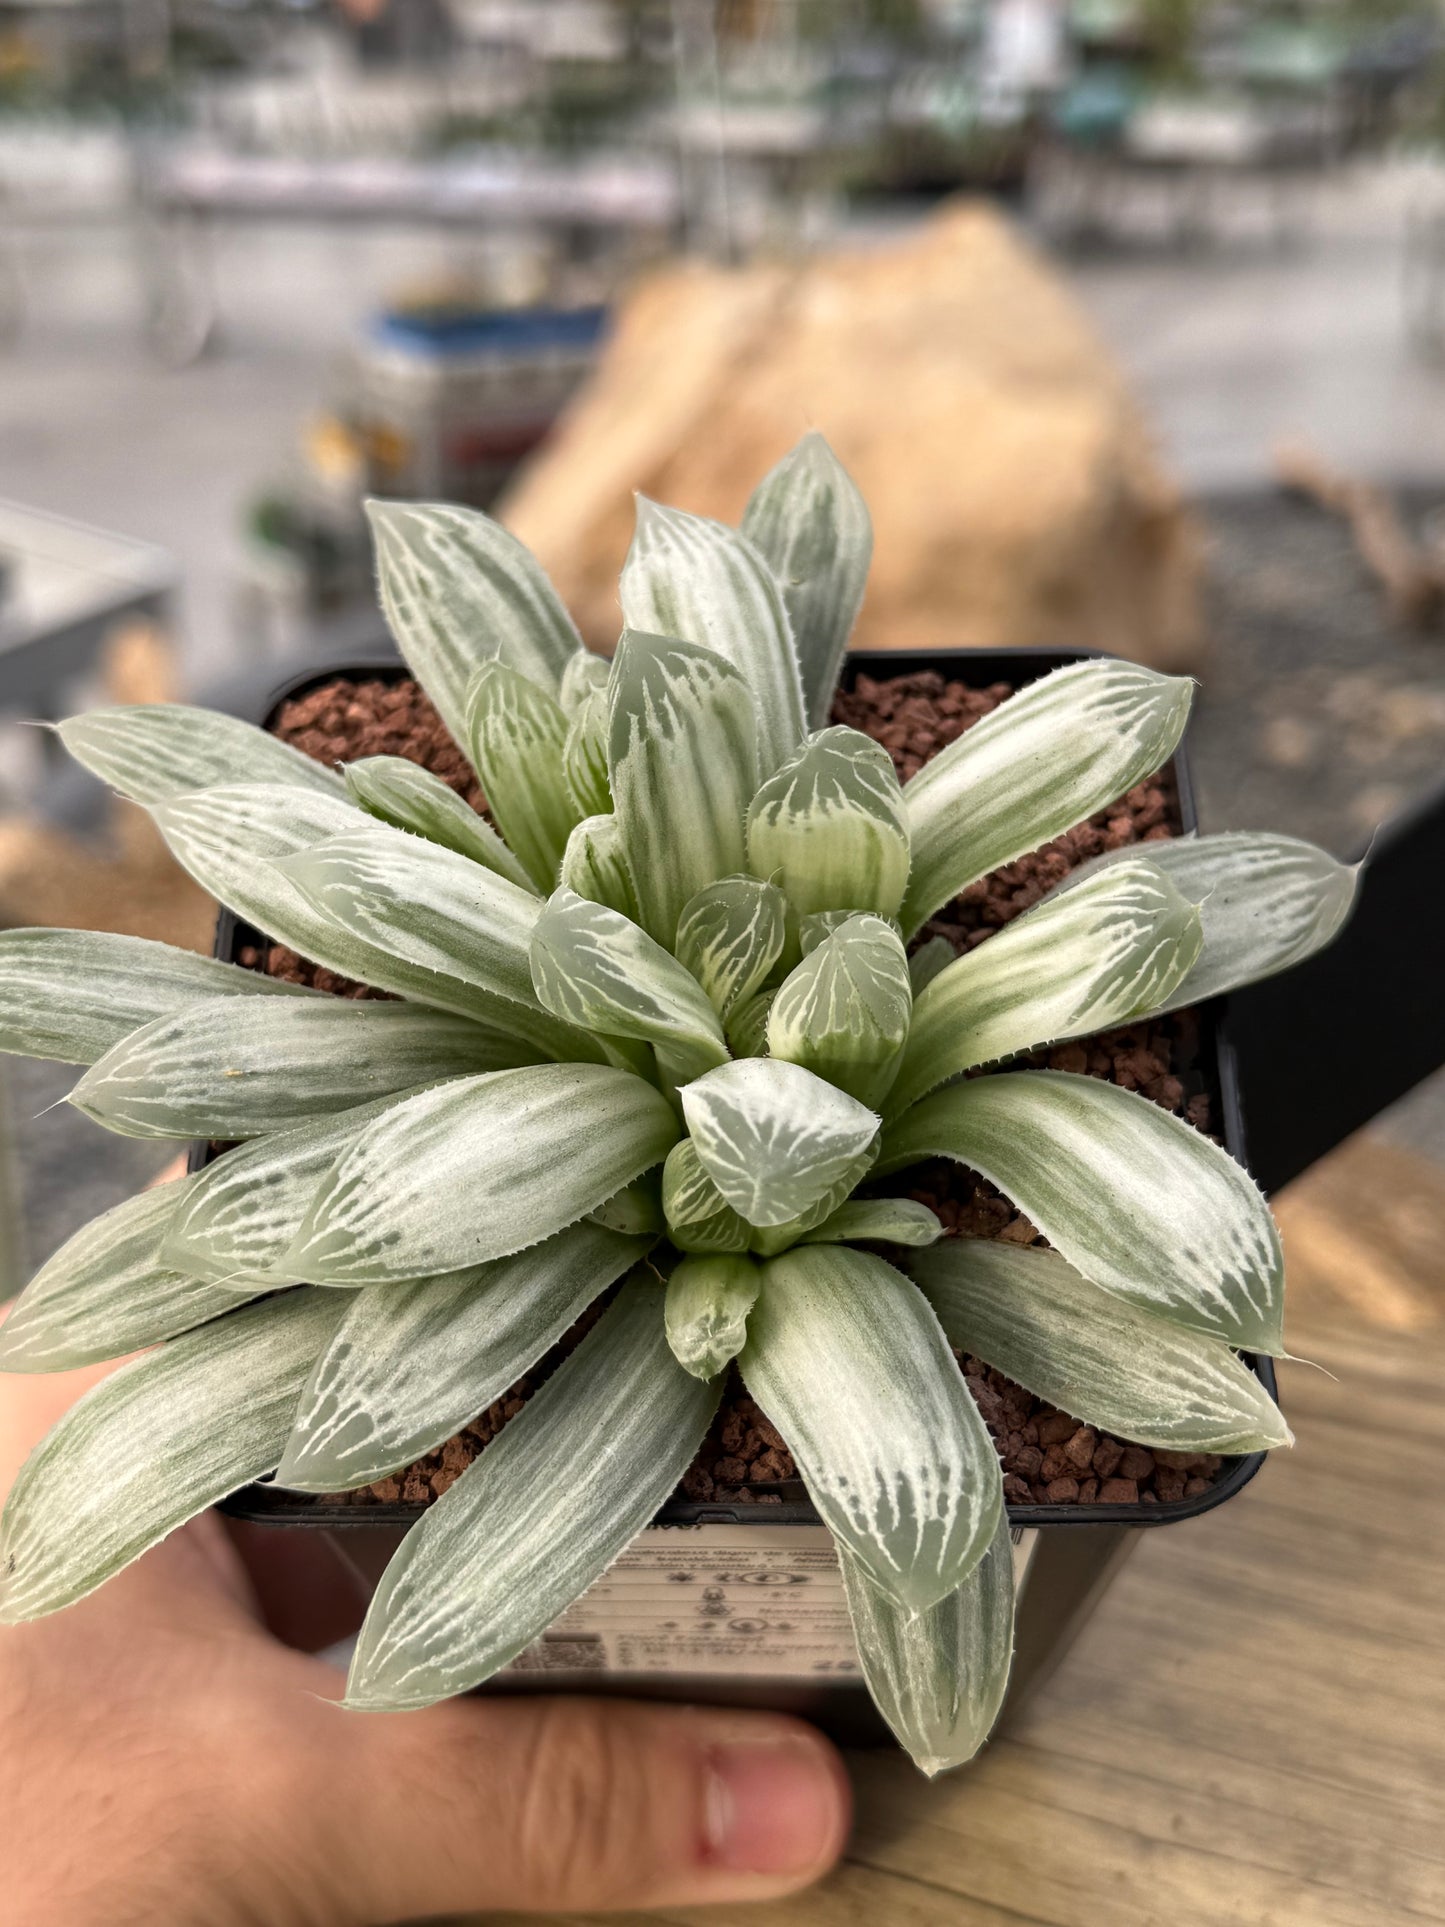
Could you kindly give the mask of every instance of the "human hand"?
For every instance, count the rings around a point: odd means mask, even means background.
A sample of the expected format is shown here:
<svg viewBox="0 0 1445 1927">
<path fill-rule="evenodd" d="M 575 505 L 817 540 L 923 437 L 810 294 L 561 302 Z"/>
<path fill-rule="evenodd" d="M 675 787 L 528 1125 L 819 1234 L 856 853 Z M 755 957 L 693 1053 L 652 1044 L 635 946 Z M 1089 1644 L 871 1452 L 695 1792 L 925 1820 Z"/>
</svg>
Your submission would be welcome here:
<svg viewBox="0 0 1445 1927">
<path fill-rule="evenodd" d="M 356 1628 L 364 1602 L 324 1535 L 232 1526 L 212 1512 L 187 1525 L 95 1594 L 47 1620 L 0 1630 L 0 1804 L 6 1835 L 0 1921 L 7 1927 L 343 1927 L 480 1911 L 639 1909 L 781 1896 L 816 1880 L 839 1856 L 848 1826 L 848 1786 L 836 1753 L 812 1728 L 778 1715 L 554 1697 L 466 1700 L 401 1714 L 349 1714 L 338 1705 L 344 1678 L 313 1651 Z M 106 1368 L 37 1377 L 0 1374 L 0 1495 L 43 1432 Z"/>
</svg>

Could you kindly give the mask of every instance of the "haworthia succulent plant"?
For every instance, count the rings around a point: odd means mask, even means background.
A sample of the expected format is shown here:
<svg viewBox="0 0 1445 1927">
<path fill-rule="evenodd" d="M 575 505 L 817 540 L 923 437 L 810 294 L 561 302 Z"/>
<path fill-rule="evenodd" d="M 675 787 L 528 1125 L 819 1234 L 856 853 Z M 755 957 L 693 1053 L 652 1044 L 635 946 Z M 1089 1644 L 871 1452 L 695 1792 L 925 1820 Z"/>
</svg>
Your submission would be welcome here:
<svg viewBox="0 0 1445 1927">
<path fill-rule="evenodd" d="M 1237 1351 L 1280 1349 L 1282 1264 L 1272 1221 L 1248 1177 L 1220 1148 L 1146 1098 L 1076 1074 L 1007 1068 L 1011 1058 L 1277 971 L 1327 943 L 1348 913 L 1357 874 L 1295 840 L 1240 833 L 1114 851 L 961 957 L 943 934 L 906 946 L 956 892 L 1105 807 L 1168 760 L 1188 714 L 1189 684 L 1117 661 L 1078 662 L 1013 695 L 900 788 L 887 752 L 853 729 L 826 726 L 838 663 L 862 595 L 870 538 L 863 502 L 820 437 L 809 437 L 759 485 L 742 531 L 645 503 L 621 590 L 627 628 L 613 663 L 588 652 L 536 561 L 485 515 L 433 505 L 373 504 L 382 600 L 400 647 L 476 770 L 491 822 L 430 773 L 388 756 L 328 771 L 252 727 L 182 707 L 97 711 L 62 728 L 79 758 L 149 810 L 181 863 L 256 930 L 389 999 L 338 1000 L 156 944 L 70 931 L 0 933 L 0 1047 L 88 1065 L 74 1101 L 108 1129 L 245 1138 L 194 1176 L 107 1212 L 44 1265 L 0 1332 L 0 1368 L 49 1371 L 155 1346 L 78 1406 L 31 1458 L 0 1523 L 0 1618 L 26 1619 L 74 1600 L 200 1508 L 263 1472 L 320 1492 L 400 1471 L 513 1388 L 606 1292 L 614 1303 L 405 1540 L 372 1604 L 348 1685 L 352 1708 L 413 1707 L 481 1683 L 543 1631 L 644 1527 L 690 1463 L 733 1368 L 783 1437 L 838 1544 L 864 1678 L 899 1739 L 929 1773 L 968 1759 L 986 1737 L 1007 1680 L 1012 1588 L 999 1459 L 949 1346 L 966 1347 L 1066 1411 L 1148 1444 L 1240 1453 L 1286 1441 L 1287 1428 Z M 1011 1196 L 1055 1249 L 963 1242 L 904 1190 L 911 1163 L 955 1158 Z"/>
</svg>

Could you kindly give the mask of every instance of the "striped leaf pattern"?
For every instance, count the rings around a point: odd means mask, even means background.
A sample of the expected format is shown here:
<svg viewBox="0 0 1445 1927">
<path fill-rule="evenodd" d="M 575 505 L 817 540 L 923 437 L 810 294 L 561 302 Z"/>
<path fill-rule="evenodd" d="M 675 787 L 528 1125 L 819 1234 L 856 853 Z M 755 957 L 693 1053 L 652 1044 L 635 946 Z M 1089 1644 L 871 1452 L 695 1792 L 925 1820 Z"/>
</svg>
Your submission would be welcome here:
<svg viewBox="0 0 1445 1927">
<path fill-rule="evenodd" d="M 281 1455 L 297 1398 L 318 1354 L 328 1341 L 348 1301 L 340 1294 L 302 1289 L 249 1306 L 174 1340 L 112 1374 L 71 1408 L 25 1462 L 0 1519 L 0 1623 L 12 1624 L 46 1615 L 83 1597 L 183 1523 L 244 1484 L 273 1469 Z"/>
<path fill-rule="evenodd" d="M 690 1462 L 715 1412 L 721 1387 L 695 1379 L 672 1358 L 659 1311 L 660 1286 L 645 1274 L 630 1280 L 587 1338 L 409 1534 L 384 1575 L 360 1634 L 348 1682 L 347 1704 L 372 1710 L 419 1707 L 478 1685 L 528 1645 L 615 1559 L 665 1500 Z"/>
<path fill-rule="evenodd" d="M 845 652 L 861 604 L 873 546 L 871 519 L 862 496 L 822 435 L 811 432 L 763 478 L 746 507 L 740 530 L 766 560 L 780 586 L 800 664 L 807 717 L 814 728 L 825 724 Z"/>
<path fill-rule="evenodd" d="M 614 814 L 585 817 L 571 832 L 560 868 L 560 884 L 583 898 L 606 906 L 639 923 L 641 919 L 636 890 L 624 846 L 620 823 Z"/>
<path fill-rule="evenodd" d="M 530 552 L 496 522 L 474 510 L 444 505 L 372 501 L 366 504 L 374 541 L 382 608 L 402 655 L 435 704 L 458 744 L 466 744 L 466 695 L 470 678 L 483 661 L 494 658 L 552 691 L 581 642 L 576 629 L 542 569 Z"/>
<path fill-rule="evenodd" d="M 539 890 L 548 894 L 557 882 L 558 868 L 572 827 L 587 812 L 572 799 L 564 778 L 564 751 L 568 733 L 567 719 L 555 697 L 501 661 L 485 663 L 472 678 L 466 692 L 466 742 L 492 814 L 506 842 Z"/>
<path fill-rule="evenodd" d="M 1289 1427 L 1259 1380 L 1223 1341 L 1180 1328 L 1171 1320 L 1093 1285 L 1055 1252 L 1022 1248 L 997 1241 L 953 1238 L 909 1261 L 911 1274 L 930 1300 L 953 1347 L 979 1357 L 1031 1392 L 1103 1431 L 1153 1447 L 1189 1452 L 1250 1453 L 1291 1443 Z"/>
<path fill-rule="evenodd" d="M 910 873 L 909 827 L 899 783 L 889 754 L 858 731 L 838 726 L 815 735 L 759 788 L 746 819 L 748 866 L 754 875 L 775 881 L 800 915 L 833 910 L 870 911 L 889 917 L 898 911 Z"/>
<path fill-rule="evenodd" d="M 637 527 L 620 582 L 623 619 L 629 630 L 680 638 L 714 652 L 740 671 L 756 703 L 759 776 L 767 776 L 791 754 L 805 733 L 802 683 L 780 585 L 761 555 L 743 535 L 717 522 L 637 497 Z"/>
<path fill-rule="evenodd" d="M 350 1489 L 390 1475 L 444 1442 L 519 1380 L 595 1299 L 646 1253 L 647 1242 L 581 1223 L 520 1254 L 454 1273 L 355 1293 L 335 1335 L 317 1362 L 297 1406 L 295 1421 L 277 1473 L 278 1483 L 297 1489 L 324 1492 Z"/>
<path fill-rule="evenodd" d="M 763 1272 L 755 1261 L 741 1256 L 716 1254 L 685 1257 L 674 1269 L 668 1281 L 665 1302 L 665 1325 L 670 1349 L 684 1369 L 699 1379 L 713 1379 L 741 1352 L 746 1339 L 748 1317 L 758 1297 Z"/>
<path fill-rule="evenodd" d="M 559 702 L 569 718 L 574 716 L 594 691 L 605 691 L 611 668 L 611 660 L 583 647 L 576 650 L 568 659 L 562 673 L 558 692 Z"/>
<path fill-rule="evenodd" d="M 264 1018 L 243 998 L 215 999 L 157 1020 L 128 1036 L 98 1060 L 70 1093 L 70 1103 L 109 1130 L 132 1137 L 246 1139 L 445 1078 L 516 1067 L 535 1058 L 525 1047 L 456 1016 L 402 1003 L 368 1002 L 355 1007 L 336 997 L 268 1001 Z"/>
<path fill-rule="evenodd" d="M 315 1283 L 380 1284 L 453 1270 L 523 1250 L 584 1216 L 667 1155 L 679 1133 L 674 1112 L 660 1092 L 628 1072 L 597 1065 L 545 1065 L 460 1079 L 396 1104 L 364 1129 L 323 1179 L 284 1263 L 296 1275 Z"/>
<path fill-rule="evenodd" d="M 708 1174 L 691 1139 L 685 1137 L 671 1150 L 663 1167 L 662 1202 L 669 1237 L 680 1250 L 691 1253 L 741 1253 L 749 1248 L 752 1228 L 733 1210 Z"/>
<path fill-rule="evenodd" d="M 641 923 L 657 941 L 672 949 L 680 912 L 700 888 L 744 869 L 744 819 L 757 784 L 758 713 L 743 677 L 717 654 L 687 642 L 629 631 L 622 636 L 609 683 L 609 773 L 615 808 L 638 897 Z"/>
<path fill-rule="evenodd" d="M 686 1086 L 681 1094 L 686 1124 L 703 1166 L 727 1202 L 754 1227 L 781 1226 L 803 1214 L 843 1180 L 859 1181 L 870 1161 L 878 1122 L 872 1111 L 798 1065 L 749 1058 L 722 1066 Z"/>
<path fill-rule="evenodd" d="M 1095 660 L 1066 666 L 1020 691 L 925 765 L 903 790 L 912 844 L 912 867 L 902 913 L 906 937 L 914 935 L 922 923 L 969 883 L 1045 843 L 1107 805 L 1166 762 L 1183 734 L 1192 696 L 1192 682 L 1119 661 Z"/>
<path fill-rule="evenodd" d="M 528 873 L 489 824 L 446 783 L 406 757 L 374 756 L 347 765 L 343 772 L 348 793 L 369 815 L 400 830 L 412 832 L 480 864 L 522 889 L 535 890 Z"/>
<path fill-rule="evenodd" d="M 768 1015 L 768 1048 L 772 1058 L 802 1065 L 871 1109 L 879 1109 L 897 1073 L 909 1032 L 912 1003 L 907 961 L 901 940 L 882 918 L 864 915 L 851 918 L 809 953 L 779 988 Z"/>
<path fill-rule="evenodd" d="M 908 1198 L 879 1198 L 875 1199 L 851 1199 L 843 1203 L 815 1228 L 800 1236 L 799 1243 L 879 1242 L 917 1247 L 928 1246 L 943 1236 L 944 1227 L 934 1213 L 921 1203 Z"/>
<path fill-rule="evenodd" d="M 609 732 L 609 707 L 606 691 L 604 687 L 592 690 L 571 717 L 563 747 L 563 777 L 570 800 L 582 816 L 611 813 L 612 801 L 607 764 Z"/>
<path fill-rule="evenodd" d="M 824 1521 L 888 1598 L 908 1614 L 924 1613 L 964 1581 L 983 1557 L 1002 1514 L 1002 1482 L 997 1453 L 932 1310 L 914 1285 L 877 1256 L 840 1246 L 801 1246 L 767 1262 L 740 1364 L 746 1388 L 786 1439 Z"/>
<path fill-rule="evenodd" d="M 773 885 L 748 876 L 726 877 L 698 892 L 684 907 L 677 926 L 674 950 L 679 961 L 693 974 L 723 1021 L 761 986 L 783 951 L 787 930 L 787 902 Z"/>
<path fill-rule="evenodd" d="M 342 799 L 346 793 L 340 776 L 255 725 L 214 711 L 172 704 L 96 708 L 60 723 L 59 734 L 70 754 L 123 796 L 147 806 L 184 793 L 234 785 L 243 771 L 245 780 Z"/>
<path fill-rule="evenodd" d="M 77 1064 L 91 1064 L 132 1032 L 160 1018 L 212 998 L 279 995 L 311 1000 L 317 993 L 153 940 L 115 934 L 50 928 L 0 930 L 0 1050 Z"/>
<path fill-rule="evenodd" d="M 1200 915 L 1155 863 L 1137 857 L 1096 875 L 1078 890 L 1046 899 L 941 971 L 918 996 L 903 1064 L 886 1106 L 893 1116 L 944 1081 L 967 1070 L 1037 1046 L 1116 1027 L 1157 1007 L 1186 975 L 1198 957 L 1202 940 Z"/>
<path fill-rule="evenodd" d="M 953 1157 L 998 1185 L 1060 1253 L 1093 1283 L 1193 1330 L 1251 1351 L 1281 1352 L 1283 1261 L 1277 1230 L 1258 1188 L 1225 1151 L 1147 1098 L 1089 1077 L 1047 1071 L 1020 1071 L 958 1083 L 923 1100 L 886 1131 L 878 1169 L 887 1172 L 931 1156 Z"/>
</svg>

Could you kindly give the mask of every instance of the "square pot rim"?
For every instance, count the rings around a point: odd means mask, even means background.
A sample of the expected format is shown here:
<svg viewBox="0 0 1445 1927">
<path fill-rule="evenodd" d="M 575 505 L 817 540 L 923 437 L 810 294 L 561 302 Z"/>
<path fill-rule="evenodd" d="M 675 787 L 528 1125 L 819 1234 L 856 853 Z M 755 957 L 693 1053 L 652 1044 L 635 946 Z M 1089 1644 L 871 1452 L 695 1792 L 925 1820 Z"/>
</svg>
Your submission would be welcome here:
<svg viewBox="0 0 1445 1927">
<path fill-rule="evenodd" d="M 860 673 L 881 681 L 923 672 L 953 673 L 958 680 L 1010 681 L 1025 686 L 1011 672 L 1029 665 L 1035 669 L 1028 682 L 1076 661 L 1127 660 L 1102 649 L 1054 645 L 848 650 L 840 669 L 839 687 L 849 687 Z M 1256 1475 L 1269 1455 L 1262 1451 L 1230 1458 L 1204 1493 L 1170 1502 L 1078 1505 L 1009 1502 L 1006 1507 L 1011 1529 L 1102 1526 L 1157 1527 L 1194 1519 L 1235 1497 Z M 427 1503 L 402 1500 L 367 1505 L 327 1503 L 327 1495 L 291 1494 L 265 1480 L 241 1487 L 218 1505 L 229 1516 L 267 1525 L 351 1530 L 411 1526 L 430 1508 Z M 292 673 L 251 706 L 246 719 L 271 730 L 283 704 L 331 681 L 402 680 L 414 674 L 399 653 L 347 657 Z M 662 1506 L 653 1522 L 657 1526 L 822 1524 L 821 1517 L 807 1498 L 773 1503 L 672 1499 Z M 1204 1048 L 1214 1052 L 1225 1148 L 1247 1171 L 1246 1132 L 1236 1059 L 1228 1028 L 1228 997 L 1202 1003 Z M 1187 732 L 1169 761 L 1176 780 L 1183 834 L 1198 831 L 1197 808 L 1188 757 Z M 231 963 L 244 922 L 224 906 L 219 906 L 212 955 Z M 1275 1361 L 1261 1354 L 1240 1354 L 1278 1404 Z M 186 1170 L 193 1173 L 211 1160 L 209 1144 L 198 1140 L 191 1145 Z M 991 663 L 1003 673 L 987 673 Z"/>
</svg>

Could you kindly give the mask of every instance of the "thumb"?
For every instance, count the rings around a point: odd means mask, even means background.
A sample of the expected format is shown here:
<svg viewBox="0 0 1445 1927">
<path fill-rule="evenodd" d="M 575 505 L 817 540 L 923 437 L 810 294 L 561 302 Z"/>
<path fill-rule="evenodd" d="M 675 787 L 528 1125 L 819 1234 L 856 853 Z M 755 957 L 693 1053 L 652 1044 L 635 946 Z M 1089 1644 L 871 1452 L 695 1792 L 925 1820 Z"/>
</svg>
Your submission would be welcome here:
<svg viewBox="0 0 1445 1927">
<path fill-rule="evenodd" d="M 330 1869 L 344 1915 L 369 1923 L 482 1910 L 565 1912 L 748 1901 L 786 1895 L 818 1879 L 839 1857 L 847 1835 L 851 1799 L 841 1759 L 822 1735 L 800 1721 L 769 1713 L 547 1696 L 461 1701 L 415 1713 L 363 1714 L 328 1705 L 316 1711 L 334 1725 L 323 1810 L 311 1806 L 309 1822 L 324 1830 L 312 1856 Z"/>
</svg>

